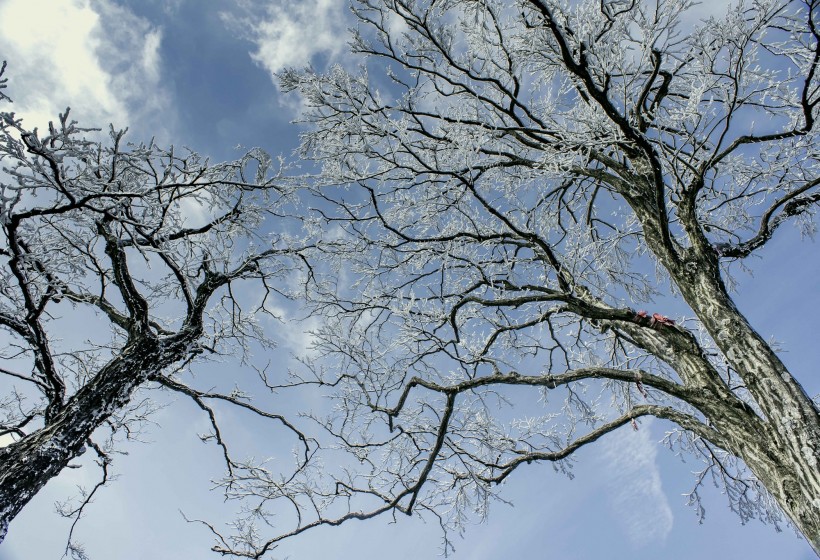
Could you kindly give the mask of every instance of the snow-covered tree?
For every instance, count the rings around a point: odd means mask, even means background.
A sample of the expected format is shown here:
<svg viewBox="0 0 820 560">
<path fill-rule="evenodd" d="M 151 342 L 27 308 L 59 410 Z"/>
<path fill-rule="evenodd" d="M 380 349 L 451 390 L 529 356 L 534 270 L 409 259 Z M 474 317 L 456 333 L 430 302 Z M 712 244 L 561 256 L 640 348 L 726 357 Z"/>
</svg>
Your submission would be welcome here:
<svg viewBox="0 0 820 560">
<path fill-rule="evenodd" d="M 351 454 L 338 472 L 328 466 L 293 484 L 274 488 L 265 480 L 244 480 L 244 491 L 268 501 L 283 497 L 301 513 L 294 528 L 278 538 L 243 541 L 233 552 L 257 558 L 282 538 L 316 527 L 390 512 L 429 512 L 446 528 L 485 511 L 499 484 L 518 469 L 546 461 L 563 470 L 576 451 L 650 416 L 669 421 L 668 443 L 705 461 L 690 497 L 699 506 L 699 484 L 711 477 L 723 486 L 731 507 L 745 520 L 756 517 L 777 523 L 783 512 L 820 554 L 820 418 L 817 405 L 731 299 L 729 273 L 791 223 L 812 234 L 820 195 L 817 122 L 820 97 L 820 3 L 761 0 L 735 5 L 725 17 L 695 23 L 698 11 L 690 0 L 593 0 L 357 0 L 352 7 L 359 23 L 351 47 L 362 56 L 359 70 L 338 66 L 327 72 L 289 70 L 280 75 L 282 87 L 304 100 L 302 155 L 322 167 L 312 186 L 316 201 L 313 226 L 326 237 L 319 247 L 336 275 L 316 287 L 312 302 L 329 323 L 317 333 L 310 373 L 295 382 L 334 386 L 336 413 L 320 419 L 339 446 L 324 464 L 337 464 L 339 449 Z M 505 404 L 527 402 L 527 388 L 546 402 L 539 416 L 531 406 L 506 408 Z"/>
<path fill-rule="evenodd" d="M 269 344 L 257 316 L 270 312 L 273 298 L 287 297 L 298 289 L 299 249 L 280 232 L 287 230 L 277 212 L 289 199 L 264 152 L 254 149 L 237 161 L 215 165 L 193 152 L 125 142 L 125 132 L 112 130 L 106 139 L 97 131 L 79 128 L 66 113 L 43 134 L 28 129 L 13 113 L 0 112 L 0 302 L 1 358 L 0 434 L 8 444 L 0 448 L 0 542 L 5 537 L 11 521 L 44 485 L 84 452 L 95 455 L 101 474 L 98 485 L 85 491 L 76 506 L 64 505 L 60 513 L 78 519 L 99 488 L 110 480 L 110 465 L 120 439 L 135 438 L 154 407 L 146 396 L 132 400 L 137 391 L 148 386 L 177 393 L 196 403 L 213 425 L 210 433 L 201 436 L 221 446 L 228 477 L 240 476 L 247 466 L 233 458 L 218 426 L 215 401 L 286 426 L 297 439 L 302 464 L 310 447 L 307 439 L 281 416 L 255 407 L 241 387 L 223 392 L 197 389 L 185 376 L 192 362 L 227 355 L 243 356 L 245 351 Z M 69 549 L 83 557 L 69 537 Z M 226 375 L 219 385 L 235 384 Z"/>
</svg>

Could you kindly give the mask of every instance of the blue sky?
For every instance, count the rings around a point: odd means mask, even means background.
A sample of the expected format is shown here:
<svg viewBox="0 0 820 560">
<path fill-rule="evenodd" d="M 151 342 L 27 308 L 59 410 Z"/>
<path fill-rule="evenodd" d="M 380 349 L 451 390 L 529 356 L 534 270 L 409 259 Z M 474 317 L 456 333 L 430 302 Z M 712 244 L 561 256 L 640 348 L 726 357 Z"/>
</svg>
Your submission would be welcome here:
<svg viewBox="0 0 820 560">
<path fill-rule="evenodd" d="M 286 66 L 312 64 L 321 70 L 330 60 L 352 65 L 345 52 L 347 17 L 344 0 L 320 0 L 257 2 L 250 0 L 98 0 L 0 0 L 0 58 L 8 60 L 9 94 L 20 117 L 41 127 L 67 106 L 83 125 L 130 127 L 132 141 L 156 137 L 159 142 L 187 146 L 221 160 L 239 156 L 236 146 L 260 146 L 273 154 L 290 154 L 297 144 L 297 99 L 280 95 L 270 75 Z M 690 489 L 695 462 L 683 463 L 658 444 L 666 427 L 659 421 L 644 423 L 638 432 L 621 432 L 579 455 L 575 478 L 571 482 L 547 465 L 534 465 L 512 477 L 503 496 L 515 505 L 496 504 L 485 524 L 472 526 L 456 542 L 455 560 L 514 557 L 563 560 L 723 558 L 805 560 L 816 556 L 788 530 L 780 533 L 755 521 L 742 527 L 718 492 L 706 492 L 706 522 L 701 526 L 681 495 Z M 209 480 L 221 475 L 218 449 L 201 443 L 195 433 L 206 430 L 206 420 L 190 403 L 176 402 L 159 412 L 146 438 L 151 444 L 128 444 L 129 455 L 116 458 L 115 470 L 121 477 L 101 494 L 76 532 L 92 558 L 145 559 L 208 558 L 211 536 L 199 526 L 186 524 L 179 512 L 217 522 L 229 519 L 235 505 L 223 503 L 219 493 L 208 493 Z M 801 240 L 795 231 L 783 230 L 752 264 L 754 275 L 741 273 L 737 303 L 763 335 L 782 342 L 785 362 L 812 395 L 820 392 L 816 319 L 820 314 L 820 260 L 816 243 Z M 440 554 L 440 534 L 433 520 L 385 518 L 312 532 L 284 544 L 272 556 L 293 558 L 432 559 Z M 78 483 L 92 484 L 97 473 L 87 465 L 51 482 L 11 526 L 9 537 L 0 547 L 0 560 L 52 560 L 61 555 L 69 524 L 54 514 L 54 500 L 64 500 Z M 241 414 L 225 412 L 227 428 L 245 446 L 282 434 L 258 431 Z M 299 336 L 284 336 L 274 363 L 284 363 L 300 343 Z"/>
</svg>

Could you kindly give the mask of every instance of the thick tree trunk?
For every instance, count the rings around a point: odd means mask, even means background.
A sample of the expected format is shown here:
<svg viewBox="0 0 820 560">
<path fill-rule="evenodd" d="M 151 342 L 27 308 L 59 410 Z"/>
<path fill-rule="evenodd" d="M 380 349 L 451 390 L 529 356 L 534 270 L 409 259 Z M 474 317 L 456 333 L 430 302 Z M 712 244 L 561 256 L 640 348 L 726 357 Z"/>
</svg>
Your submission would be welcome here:
<svg viewBox="0 0 820 560">
<path fill-rule="evenodd" d="M 717 255 L 701 231 L 697 219 L 693 199 L 684 197 L 678 209 L 692 246 L 688 248 L 666 245 L 661 234 L 665 227 L 658 219 L 659 212 L 643 200 L 630 201 L 643 226 L 646 241 L 652 251 L 669 273 L 687 303 L 704 326 L 731 368 L 735 371 L 757 406 L 763 422 L 753 424 L 742 420 L 732 422 L 725 428 L 739 433 L 726 434 L 729 440 L 747 442 L 730 451 L 742 459 L 820 556 L 820 411 L 774 352 L 737 308 L 728 293 L 722 278 Z M 725 419 L 709 418 L 714 422 Z"/>
<path fill-rule="evenodd" d="M 749 453 L 746 449 L 739 454 L 753 473 L 767 489 L 787 516 L 791 519 L 797 529 L 804 535 L 816 554 L 820 557 L 820 482 L 820 468 L 813 466 L 803 457 L 792 454 L 790 448 L 794 442 L 790 440 L 785 446 L 775 447 L 775 442 L 772 442 L 765 456 Z"/>
<path fill-rule="evenodd" d="M 0 543 L 4 539 L 11 521 L 45 484 L 60 473 L 72 459 L 78 456 L 89 437 L 110 415 L 127 404 L 136 389 L 167 366 L 184 357 L 185 345 L 176 340 L 161 341 L 151 336 L 144 336 L 126 346 L 120 354 L 101 369 L 94 379 L 73 396 L 45 427 L 0 450 Z"/>
<path fill-rule="evenodd" d="M 764 430 L 747 430 L 743 435 L 749 443 L 737 452 L 820 556 L 820 415 L 815 405 L 779 358 L 739 311 L 729 296 L 721 279 L 716 264 L 703 259 L 694 266 L 686 264 L 670 271 L 684 298 L 700 319 L 730 365 L 737 373 L 762 413 Z"/>
</svg>

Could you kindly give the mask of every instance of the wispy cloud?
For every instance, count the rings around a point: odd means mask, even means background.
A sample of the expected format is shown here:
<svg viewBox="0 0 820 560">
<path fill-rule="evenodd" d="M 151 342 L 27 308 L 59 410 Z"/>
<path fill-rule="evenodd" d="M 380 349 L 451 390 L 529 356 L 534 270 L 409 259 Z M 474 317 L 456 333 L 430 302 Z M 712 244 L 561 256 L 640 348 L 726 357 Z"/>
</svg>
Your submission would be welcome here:
<svg viewBox="0 0 820 560">
<path fill-rule="evenodd" d="M 683 18 L 684 23 L 690 25 L 695 25 L 711 17 L 715 17 L 719 18 L 725 15 L 732 7 L 736 6 L 741 2 L 738 0 L 712 0 L 709 2 L 700 2 L 693 8 L 686 11 Z"/>
<path fill-rule="evenodd" d="M 31 126 L 44 127 L 69 105 L 72 109 L 72 115 L 84 125 L 104 126 L 111 122 L 117 127 L 132 126 L 143 132 L 160 134 L 168 125 L 167 115 L 157 116 L 167 101 L 161 82 L 161 61 L 159 51 L 162 38 L 161 30 L 110 0 L 7 0 L 0 5 L 0 51 L 8 61 L 9 94 L 15 102 L 13 109 Z"/>
<path fill-rule="evenodd" d="M 298 3 L 281 1 L 274 3 L 265 3 L 263 10 L 258 3 L 247 1 L 240 2 L 241 13 L 221 13 L 224 22 L 255 45 L 255 49 L 250 54 L 253 60 L 264 68 L 272 75 L 288 67 L 302 67 L 308 65 L 317 54 L 333 58 L 347 50 L 347 34 L 345 20 L 345 3 L 338 0 L 304 0 Z"/>
<path fill-rule="evenodd" d="M 269 302 L 265 306 L 267 311 L 278 319 L 283 327 L 275 330 L 276 342 L 279 343 L 295 357 L 304 358 L 310 358 L 316 355 L 315 344 L 317 340 L 313 332 L 319 329 L 321 322 L 317 317 L 310 317 L 306 319 L 299 319 L 295 312 Z"/>
<path fill-rule="evenodd" d="M 663 541 L 672 529 L 673 523 L 673 514 L 662 488 L 660 475 L 656 461 L 657 445 L 651 438 L 651 419 L 643 420 L 638 431 L 622 429 L 608 436 L 603 444 L 602 460 L 606 465 L 606 483 L 609 505 L 626 535 L 634 545 L 640 546 Z"/>
</svg>

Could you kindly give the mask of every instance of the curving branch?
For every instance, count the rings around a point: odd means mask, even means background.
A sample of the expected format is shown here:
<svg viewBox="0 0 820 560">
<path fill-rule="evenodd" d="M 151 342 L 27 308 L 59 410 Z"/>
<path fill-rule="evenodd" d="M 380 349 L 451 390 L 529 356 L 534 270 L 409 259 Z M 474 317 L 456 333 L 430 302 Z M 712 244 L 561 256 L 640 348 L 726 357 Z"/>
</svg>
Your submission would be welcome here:
<svg viewBox="0 0 820 560">
<path fill-rule="evenodd" d="M 304 467 L 308 463 L 312 449 L 310 439 L 300 430 L 282 415 L 271 413 L 254 406 L 239 396 L 199 391 L 172 379 L 162 376 L 154 379 L 159 384 L 171 390 L 185 395 L 191 398 L 201 409 L 207 413 L 214 432 L 214 439 L 223 451 L 223 455 L 229 474 L 233 474 L 233 470 L 237 464 L 230 456 L 225 442 L 222 437 L 214 410 L 206 404 L 205 400 L 213 400 L 225 402 L 242 409 L 247 410 L 260 417 L 279 422 L 299 439 L 304 449 L 302 454 L 303 460 L 300 467 Z"/>
<path fill-rule="evenodd" d="M 724 243 L 718 244 L 715 248 L 719 256 L 729 258 L 744 258 L 761 247 L 772 238 L 776 230 L 790 219 L 805 213 L 810 212 L 820 204 L 820 191 L 811 193 L 808 192 L 820 185 L 820 177 L 807 183 L 775 201 L 762 215 L 757 233 L 750 239 L 734 245 Z"/>
</svg>

